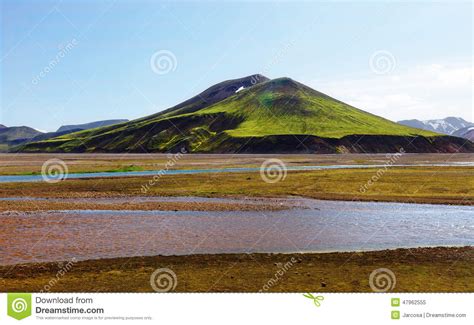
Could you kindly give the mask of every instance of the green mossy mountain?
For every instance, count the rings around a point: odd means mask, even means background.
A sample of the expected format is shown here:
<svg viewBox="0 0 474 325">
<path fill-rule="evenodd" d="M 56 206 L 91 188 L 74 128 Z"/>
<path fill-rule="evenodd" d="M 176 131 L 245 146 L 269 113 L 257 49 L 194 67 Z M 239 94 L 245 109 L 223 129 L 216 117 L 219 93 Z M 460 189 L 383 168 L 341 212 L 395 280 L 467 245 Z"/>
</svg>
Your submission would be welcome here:
<svg viewBox="0 0 474 325">
<path fill-rule="evenodd" d="M 474 145 L 455 137 L 445 136 L 432 132 L 404 126 L 353 107 L 304 85 L 289 78 L 280 78 L 271 80 L 261 75 L 254 75 L 246 77 L 222 82 L 209 88 L 200 94 L 178 105 L 153 115 L 124 123 L 72 133 L 43 141 L 29 143 L 16 149 L 25 152 L 173 152 L 185 149 L 189 152 L 224 153 L 244 152 L 249 153 L 281 153 L 298 152 L 321 153 L 358 152 L 394 152 L 403 148 L 408 152 L 470 152 L 474 150 Z"/>
</svg>

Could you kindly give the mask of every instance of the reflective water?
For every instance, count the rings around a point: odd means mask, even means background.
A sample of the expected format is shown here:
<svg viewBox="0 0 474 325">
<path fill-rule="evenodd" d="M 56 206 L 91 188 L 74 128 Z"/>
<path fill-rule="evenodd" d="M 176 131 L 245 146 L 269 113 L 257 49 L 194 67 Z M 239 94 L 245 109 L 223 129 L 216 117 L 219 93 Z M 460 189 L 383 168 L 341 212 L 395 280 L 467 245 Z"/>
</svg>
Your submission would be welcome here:
<svg viewBox="0 0 474 325">
<path fill-rule="evenodd" d="M 151 176 L 159 174 L 166 175 L 191 174 L 214 173 L 252 172 L 261 170 L 259 166 L 252 168 L 227 168 L 205 169 L 168 170 L 131 171 L 127 172 L 105 172 L 83 173 L 69 173 L 67 176 L 68 179 L 94 178 L 101 177 L 120 177 L 143 176 Z M 316 170 L 337 169 L 377 168 L 383 168 L 387 165 L 374 164 L 370 165 L 359 164 L 357 165 L 328 165 L 306 166 L 287 166 L 286 169 L 292 171 Z M 14 183 L 19 182 L 33 182 L 42 181 L 43 179 L 42 175 L 0 175 L 0 183 L 10 182 Z M 416 164 L 407 165 L 405 164 L 391 165 L 391 167 L 423 166 L 428 167 L 457 166 L 474 166 L 474 162 L 453 162 L 455 163 L 433 164 Z"/>
<path fill-rule="evenodd" d="M 74 257 L 79 260 L 115 257 L 149 255 L 174 255 L 206 253 L 291 252 L 353 251 L 362 250 L 375 250 L 401 247 L 474 245 L 474 207 L 439 205 L 359 202 L 325 201 L 301 199 L 291 199 L 299 202 L 302 208 L 271 212 L 247 211 L 213 212 L 199 211 L 57 211 L 38 213 L 0 213 L 0 264 L 65 260 Z"/>
</svg>

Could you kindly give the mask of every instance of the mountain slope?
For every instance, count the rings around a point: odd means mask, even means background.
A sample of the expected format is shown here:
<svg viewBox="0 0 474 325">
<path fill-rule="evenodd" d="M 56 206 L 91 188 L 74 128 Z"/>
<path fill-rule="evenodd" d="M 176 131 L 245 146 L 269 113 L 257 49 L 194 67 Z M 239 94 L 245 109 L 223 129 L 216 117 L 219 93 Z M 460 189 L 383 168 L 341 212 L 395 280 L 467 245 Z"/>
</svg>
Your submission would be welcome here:
<svg viewBox="0 0 474 325">
<path fill-rule="evenodd" d="M 130 122 L 69 134 L 51 139 L 27 144 L 18 150 L 28 152 L 162 152 L 177 151 L 184 148 L 189 152 L 392 152 L 404 147 L 408 152 L 454 152 L 458 150 L 469 150 L 473 148 L 462 148 L 462 139 L 441 136 L 436 133 L 404 126 L 355 108 L 288 78 L 270 80 L 258 74 L 248 77 L 226 81 L 213 86 L 193 98 L 162 112 Z"/>
<path fill-rule="evenodd" d="M 357 109 L 310 88 L 289 78 L 279 78 L 255 86 L 248 90 L 244 90 L 233 96 L 212 106 L 197 112 L 197 115 L 216 114 L 220 113 L 243 120 L 237 127 L 225 132 L 232 136 L 237 137 L 301 134 L 299 135 L 313 135 L 322 137 L 337 138 L 353 134 L 422 135 L 435 135 L 434 133 L 403 127 L 393 122 Z"/>
<path fill-rule="evenodd" d="M 25 126 L 19 126 L 17 127 L 8 127 L 0 129 L 0 139 L 4 141 L 11 141 L 21 139 L 28 139 L 32 138 L 37 135 L 43 133 L 35 129 Z"/>
<path fill-rule="evenodd" d="M 460 129 L 453 133 L 453 136 L 461 137 L 467 139 L 471 141 L 474 141 L 474 126 L 469 126 L 471 127 L 467 127 Z"/>
<path fill-rule="evenodd" d="M 0 152 L 6 151 L 11 147 L 25 142 L 33 138 L 38 135 L 43 133 L 30 127 L 22 126 L 18 127 L 6 127 L 0 128 Z"/>
<path fill-rule="evenodd" d="M 175 106 L 155 114 L 138 120 L 151 119 L 158 117 L 169 117 L 184 114 L 191 113 L 210 106 L 231 96 L 242 90 L 270 80 L 265 76 L 257 74 L 246 77 L 224 81 L 210 87 L 199 94 Z"/>
<path fill-rule="evenodd" d="M 398 121 L 398 123 L 404 125 L 444 134 L 454 135 L 455 132 L 460 129 L 471 126 L 474 126 L 474 123 L 469 122 L 461 118 L 457 117 L 447 117 L 443 119 L 425 120 L 423 121 L 415 119 Z"/>
<path fill-rule="evenodd" d="M 41 141 L 57 137 L 71 133 L 75 132 L 82 131 L 81 129 L 70 129 L 72 130 L 60 131 L 43 133 L 36 136 L 30 139 L 28 139 L 28 142 L 34 142 Z"/>
<path fill-rule="evenodd" d="M 92 122 L 83 124 L 73 125 L 65 125 L 60 127 L 56 132 L 75 131 L 80 130 L 84 130 L 111 125 L 117 124 L 129 121 L 125 119 L 115 119 L 113 120 L 105 120 Z"/>
<path fill-rule="evenodd" d="M 43 133 L 35 129 L 26 126 L 14 127 L 6 127 L 0 124 L 0 152 L 5 152 L 12 147 L 23 146 L 30 142 L 38 142 L 75 132 L 119 123 L 129 121 L 127 120 L 106 120 L 104 121 L 100 121 L 77 125 L 72 125 L 62 126 L 55 132 L 51 132 Z"/>
</svg>

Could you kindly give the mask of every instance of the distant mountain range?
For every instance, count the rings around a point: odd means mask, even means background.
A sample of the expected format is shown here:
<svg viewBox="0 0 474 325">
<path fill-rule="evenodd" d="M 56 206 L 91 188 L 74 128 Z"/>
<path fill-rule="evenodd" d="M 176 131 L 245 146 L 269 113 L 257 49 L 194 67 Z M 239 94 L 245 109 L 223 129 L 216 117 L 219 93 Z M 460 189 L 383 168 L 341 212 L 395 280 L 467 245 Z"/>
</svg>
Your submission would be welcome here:
<svg viewBox="0 0 474 325">
<path fill-rule="evenodd" d="M 27 144 L 27 143 L 41 141 L 71 133 L 98 127 L 129 121 L 124 119 L 120 119 L 118 120 L 110 120 L 100 121 L 83 124 L 62 126 L 55 132 L 50 132 L 44 133 L 30 127 L 24 126 L 7 127 L 0 124 L 0 152 L 4 152 L 9 150 L 14 147 Z"/>
<path fill-rule="evenodd" d="M 131 121 L 67 134 L 39 141 L 29 142 L 14 149 L 23 152 L 174 152 L 184 149 L 190 152 L 217 153 L 293 153 L 396 152 L 402 148 L 407 152 L 474 152 L 474 144 L 459 138 L 402 125 L 353 107 L 289 78 L 268 79 L 260 74 L 226 81 L 212 86 L 196 96 L 175 106 L 150 116 Z"/>
<path fill-rule="evenodd" d="M 408 126 L 426 130 L 444 134 L 453 135 L 459 130 L 465 128 L 474 126 L 474 123 L 469 122 L 461 118 L 457 117 L 447 117 L 443 119 L 423 120 L 419 120 L 415 119 L 398 121 L 398 123 Z M 460 133 L 455 136 L 462 136 Z"/>
</svg>

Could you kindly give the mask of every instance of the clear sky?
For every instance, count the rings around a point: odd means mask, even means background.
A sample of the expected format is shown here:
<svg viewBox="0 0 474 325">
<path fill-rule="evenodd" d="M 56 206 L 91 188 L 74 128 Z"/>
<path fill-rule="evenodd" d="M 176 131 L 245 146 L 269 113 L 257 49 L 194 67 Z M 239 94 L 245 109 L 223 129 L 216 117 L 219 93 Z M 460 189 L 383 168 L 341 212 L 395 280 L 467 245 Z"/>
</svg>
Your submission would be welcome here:
<svg viewBox="0 0 474 325">
<path fill-rule="evenodd" d="M 169 2 L 147 1 L 36 1 L 2 0 L 1 17 L 1 94 L 0 123 L 8 126 L 27 125 L 42 130 L 53 131 L 63 124 L 74 124 L 106 119 L 124 118 L 133 119 L 157 112 L 185 100 L 215 83 L 260 72 L 270 78 L 287 76 L 360 108 L 393 120 L 416 118 L 427 119 L 457 116 L 473 121 L 472 84 L 472 3 L 447 1 L 443 3 L 421 2 L 301 2 L 291 1 L 237 2 L 179 1 Z"/>
</svg>

